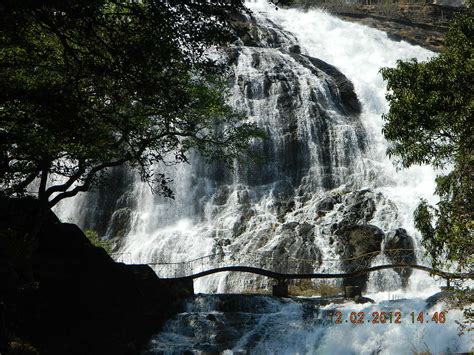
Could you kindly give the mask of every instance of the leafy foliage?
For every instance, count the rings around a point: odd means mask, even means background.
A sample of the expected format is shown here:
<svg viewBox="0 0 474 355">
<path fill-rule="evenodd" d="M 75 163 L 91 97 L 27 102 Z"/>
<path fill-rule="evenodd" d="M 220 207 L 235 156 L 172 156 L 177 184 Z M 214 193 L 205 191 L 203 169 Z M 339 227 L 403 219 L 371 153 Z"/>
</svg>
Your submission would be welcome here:
<svg viewBox="0 0 474 355">
<path fill-rule="evenodd" d="M 89 240 L 94 246 L 102 248 L 109 254 L 111 254 L 113 248 L 112 243 L 108 240 L 101 239 L 95 231 L 90 229 L 85 229 L 84 233 Z"/>
<path fill-rule="evenodd" d="M 210 46 L 223 44 L 233 39 L 227 23 L 230 8 L 238 12 L 242 1 L 234 0 L 222 6 L 220 2 L 192 1 L 65 0 L 19 1 L 10 0 L 0 5 L 0 137 L 0 184 L 3 195 L 23 195 L 39 177 L 39 198 L 51 207 L 64 198 L 86 190 L 99 179 L 107 168 L 125 164 L 137 169 L 144 181 L 150 182 L 156 191 L 172 197 L 166 175 L 154 169 L 155 164 L 170 165 L 187 161 L 187 153 L 194 148 L 209 158 L 218 158 L 228 162 L 242 154 L 252 138 L 261 136 L 260 130 L 242 121 L 243 117 L 224 103 L 225 93 L 220 76 L 220 68 L 206 53 Z"/>
<path fill-rule="evenodd" d="M 432 257 L 434 266 L 454 262 L 459 269 L 472 272 L 474 263 L 474 144 L 473 128 L 474 94 L 474 18 L 472 14 L 472 1 L 469 1 L 469 8 L 465 14 L 455 16 L 446 37 L 446 48 L 439 56 L 425 63 L 419 63 L 415 60 L 405 62 L 399 61 L 396 69 L 385 68 L 381 70 L 383 78 L 388 82 L 390 108 L 389 113 L 384 116 L 386 123 L 382 131 L 392 144 L 388 153 L 398 158 L 401 166 L 408 167 L 414 164 L 431 164 L 438 168 L 448 168 L 451 172 L 437 177 L 436 182 L 437 186 L 436 193 L 441 197 L 437 206 L 431 206 L 425 201 L 421 201 L 415 212 L 415 225 L 422 235 L 423 243 Z M 474 316 L 472 305 L 473 293 L 471 289 L 463 284 L 461 280 L 453 297 L 455 304 L 464 310 L 465 321 L 459 322 L 461 334 L 473 330 L 472 323 Z"/>
<path fill-rule="evenodd" d="M 425 245 L 432 256 L 435 264 L 447 261 L 455 261 L 461 269 L 472 268 L 474 251 L 474 223 L 473 219 L 474 207 L 474 151 L 473 121 L 474 103 L 474 19 L 471 13 L 454 17 L 446 37 L 446 48 L 439 56 L 427 62 L 420 63 L 415 60 L 405 62 L 399 61 L 396 68 L 385 68 L 381 70 L 383 78 L 387 81 L 389 90 L 387 97 L 390 103 L 390 111 L 384 116 L 385 124 L 382 132 L 391 143 L 388 153 L 397 158 L 402 167 L 408 167 L 414 164 L 430 164 L 438 168 L 450 168 L 450 173 L 436 177 L 437 193 L 441 199 L 436 207 L 428 205 L 426 201 L 422 201 L 415 213 L 416 226 L 422 233 Z"/>
</svg>

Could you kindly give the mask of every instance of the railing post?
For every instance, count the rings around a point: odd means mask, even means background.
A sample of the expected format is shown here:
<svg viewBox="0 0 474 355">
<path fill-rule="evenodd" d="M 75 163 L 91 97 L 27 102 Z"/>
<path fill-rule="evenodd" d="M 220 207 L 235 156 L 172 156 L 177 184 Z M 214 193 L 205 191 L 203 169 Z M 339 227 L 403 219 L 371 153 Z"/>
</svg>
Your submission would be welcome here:
<svg viewBox="0 0 474 355">
<path fill-rule="evenodd" d="M 446 277 L 446 286 L 442 286 L 440 287 L 442 291 L 452 291 L 454 288 L 451 286 L 450 277 Z"/>
<path fill-rule="evenodd" d="M 288 297 L 288 283 L 287 281 L 282 279 L 278 279 L 278 283 L 277 284 L 272 286 L 272 295 L 278 297 Z"/>
</svg>

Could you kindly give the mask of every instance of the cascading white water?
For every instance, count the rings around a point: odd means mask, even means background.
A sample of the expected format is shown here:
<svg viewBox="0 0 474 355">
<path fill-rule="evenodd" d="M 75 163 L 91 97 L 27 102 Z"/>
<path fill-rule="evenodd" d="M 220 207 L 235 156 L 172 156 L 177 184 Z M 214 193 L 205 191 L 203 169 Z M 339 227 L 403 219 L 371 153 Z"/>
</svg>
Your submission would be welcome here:
<svg viewBox="0 0 474 355">
<path fill-rule="evenodd" d="M 389 108 L 384 98 L 385 86 L 378 72 L 381 67 L 394 65 L 396 60 L 411 58 L 425 59 L 433 55 L 430 51 L 401 42 L 393 42 L 383 32 L 339 20 L 319 10 L 304 12 L 292 9 L 278 9 L 264 1 L 246 3 L 253 10 L 259 39 L 257 44 L 241 44 L 227 52 L 232 70 L 229 102 L 268 132 L 270 139 L 257 147 L 266 162 L 260 166 L 237 166 L 233 172 L 218 164 L 208 165 L 195 153 L 190 164 L 165 169 L 172 180 L 176 197 L 173 202 L 151 194 L 149 187 L 135 178 L 120 200 L 132 201 L 124 208 L 117 208 L 117 203 L 107 207 L 114 211 L 110 225 L 122 215 L 128 216 L 126 235 L 120 252 L 130 253 L 133 262 L 178 262 L 220 252 L 241 256 L 250 264 L 272 267 L 251 256 L 257 253 L 275 258 L 296 257 L 311 259 L 329 259 L 339 257 L 329 237 L 332 226 L 343 218 L 341 200 L 334 209 L 315 221 L 321 201 L 328 196 L 369 188 L 377 205 L 373 215 L 354 223 L 371 223 L 386 232 L 403 226 L 416 240 L 418 235 L 413 226 L 412 213 L 420 197 L 433 201 L 434 171 L 428 167 L 417 167 L 398 172 L 385 154 L 387 145 L 381 133 L 382 115 Z M 331 73 L 293 52 L 291 46 L 299 45 L 301 53 L 334 65 L 351 80 L 362 106 L 360 115 L 343 106 Z M 198 280 L 195 286 L 197 291 L 206 292 L 238 291 L 255 286 L 255 277 L 248 275 L 219 274 Z M 82 215 L 77 207 L 96 206 L 104 194 L 99 194 L 63 207 L 62 217 Z M 410 279 L 408 293 L 434 284 L 426 274 L 415 272 Z M 337 266 L 318 266 L 315 261 L 311 271 L 336 271 Z M 114 237 L 115 228 L 107 228 L 109 237 Z M 385 198 L 376 197 L 380 191 Z M 381 283 L 369 282 L 372 286 Z"/>
<path fill-rule="evenodd" d="M 386 87 L 379 72 L 381 67 L 393 67 L 398 59 L 405 60 L 413 58 L 420 60 L 427 60 L 435 54 L 420 47 L 401 42 L 390 40 L 384 32 L 357 24 L 344 21 L 330 15 L 319 9 L 305 11 L 294 9 L 277 9 L 266 1 L 247 2 L 248 6 L 257 14 L 265 19 L 269 19 L 294 35 L 301 46 L 311 55 L 334 65 L 344 73 L 353 83 L 357 94 L 363 105 L 362 120 L 369 136 L 370 148 L 364 159 L 370 159 L 378 166 L 385 176 L 385 185 L 378 188 L 385 193 L 402 209 L 402 223 L 413 232 L 411 219 L 413 208 L 419 201 L 420 196 L 426 198 L 433 202 L 435 172 L 428 166 L 418 166 L 397 172 L 393 163 L 386 155 L 387 143 L 382 134 L 382 114 L 388 111 L 388 104 L 385 99 Z M 371 185 L 371 181 L 366 181 L 367 186 Z"/>
<path fill-rule="evenodd" d="M 297 120 L 296 134 L 299 141 L 308 141 L 302 152 L 300 147 L 298 152 L 305 161 L 300 185 L 311 184 L 310 192 L 314 203 L 296 202 L 295 212 L 287 213 L 283 222 L 311 223 L 314 204 L 328 188 L 323 185 L 327 168 L 325 164 L 331 167 L 332 188 L 349 185 L 352 189 L 371 188 L 382 193 L 397 205 L 398 215 L 387 222 L 386 214 L 380 213 L 372 218 L 371 223 L 387 230 L 403 226 L 416 238 L 417 234 L 413 227 L 412 213 L 421 196 L 433 201 L 434 173 L 429 167 L 418 167 L 398 172 L 385 154 L 387 145 L 381 133 L 381 116 L 388 108 L 384 97 L 385 86 L 378 72 L 381 67 L 394 65 L 396 60 L 414 57 L 425 59 L 433 55 L 430 51 L 401 42 L 390 41 L 383 32 L 339 20 L 318 10 L 303 12 L 296 10 L 277 9 L 265 1 L 249 4 L 259 24 L 280 32 L 279 42 L 262 48 L 244 46 L 239 52 L 239 58 L 233 66 L 236 82 L 231 88 L 230 103 L 248 113 L 250 119 L 266 129 L 272 138 L 270 155 L 288 155 L 288 150 L 280 149 L 288 144 L 289 129 L 280 103 L 282 89 L 289 91 L 290 99 L 296 101 L 290 112 Z M 288 171 L 285 159 L 271 157 L 273 165 L 269 170 L 275 177 L 256 183 L 249 182 L 248 175 L 237 170 L 230 179 L 219 185 L 208 170 L 202 173 L 202 162 L 197 158 L 190 167 L 179 167 L 174 175 L 178 195 L 174 203 L 158 202 L 147 193 L 147 187 L 136 184 L 139 210 L 134 213 L 134 224 L 123 248 L 123 252 L 131 252 L 136 260 L 180 261 L 214 253 L 221 250 L 215 243 L 222 239 L 231 244 L 225 250 L 246 253 L 258 244 L 260 253 L 273 252 L 275 245 L 280 245 L 278 225 L 284 224 L 275 217 L 275 184 L 286 184 Z M 352 81 L 362 105 L 361 121 L 350 121 L 336 109 L 325 78 L 317 77 L 280 49 L 299 44 L 303 52 L 334 65 Z M 232 279 L 232 275 L 216 275 L 197 282 L 197 290 L 206 292 L 245 289 L 250 281 L 245 278 Z M 334 256 L 334 252 L 325 240 L 323 228 L 315 228 L 315 242 L 325 258 Z M 330 123 L 323 127 L 315 121 L 310 95 L 315 94 L 319 110 L 329 117 Z M 424 274 L 415 272 L 411 279 L 411 292 L 421 287 L 420 282 L 434 283 Z M 231 228 L 243 218 L 248 225 L 247 229 L 236 238 Z M 262 94 L 265 90 L 264 83 L 272 73 L 279 77 L 266 96 Z M 222 206 L 215 203 L 216 193 L 220 193 L 224 185 L 229 197 Z M 275 230 L 275 235 L 266 240 L 257 242 L 259 231 L 268 234 L 268 230 Z M 366 143 L 362 152 L 358 147 L 357 135 L 362 129 Z M 329 150 L 329 164 L 324 161 L 322 148 Z M 324 129 L 328 137 L 325 142 L 320 142 Z M 298 190 L 298 183 L 286 188 Z M 262 175 L 269 174 L 265 168 L 259 171 Z M 288 81 L 292 87 L 281 88 Z M 204 208 L 195 208 L 196 202 Z M 247 210 L 253 211 L 247 218 Z"/>
<path fill-rule="evenodd" d="M 433 314 L 447 311 L 441 304 L 427 309 L 424 299 L 416 299 L 392 301 L 379 299 L 375 305 L 364 305 L 351 303 L 343 305 L 336 305 L 316 299 L 293 299 L 285 300 L 262 296 L 212 295 L 199 295 L 190 303 L 185 311 L 166 324 L 163 330 L 152 339 L 145 354 L 175 354 L 208 352 L 228 355 L 237 354 L 307 354 L 324 355 L 359 354 L 370 355 L 374 354 L 397 355 L 420 353 L 438 354 L 457 353 L 468 353 L 474 344 L 468 336 L 459 337 L 457 325 L 452 319 L 461 318 L 461 310 L 452 310 L 444 314 L 446 322 L 442 323 L 433 321 Z M 392 318 L 389 314 L 386 321 L 372 323 L 377 314 L 392 312 Z M 364 315 L 361 323 L 351 323 L 351 314 L 358 315 L 352 319 L 358 321 Z M 417 320 L 420 310 L 424 315 L 422 324 Z M 337 311 L 341 312 L 340 323 L 336 323 Z M 396 312 L 400 312 L 397 324 L 396 319 Z"/>
<path fill-rule="evenodd" d="M 434 193 L 435 172 L 430 166 L 416 166 L 409 169 L 398 171 L 393 163 L 386 155 L 387 143 L 382 134 L 382 114 L 388 111 L 388 104 L 385 99 L 386 87 L 379 72 L 381 67 L 393 67 L 398 59 L 405 60 L 413 58 L 420 60 L 427 60 L 435 54 L 420 47 L 411 45 L 405 42 L 397 42 L 389 39 L 386 33 L 364 26 L 340 20 L 318 9 L 307 11 L 295 9 L 277 9 L 266 1 L 248 2 L 248 6 L 257 14 L 276 23 L 285 30 L 293 34 L 309 54 L 334 65 L 342 71 L 353 83 L 357 94 L 363 105 L 362 122 L 367 130 L 370 148 L 364 156 L 377 166 L 385 181 L 377 186 L 376 190 L 381 192 L 397 205 L 399 212 L 399 222 L 419 241 L 419 235 L 414 228 L 413 212 L 420 199 L 424 198 L 433 203 L 437 202 Z M 426 288 L 431 283 L 426 274 L 415 272 L 411 279 L 411 292 Z M 369 186 L 373 186 L 370 180 L 364 182 Z M 374 220 L 374 224 L 379 225 L 381 221 Z"/>
<path fill-rule="evenodd" d="M 419 235 L 414 228 L 412 214 L 420 196 L 434 202 L 434 171 L 428 167 L 416 167 L 398 172 L 385 154 L 387 144 L 381 132 L 382 114 L 388 110 L 380 68 L 395 65 L 396 59 L 427 59 L 435 54 L 418 47 L 390 40 L 383 32 L 360 25 L 342 21 L 319 10 L 277 9 L 266 1 L 247 2 L 254 13 L 252 20 L 253 36 L 227 49 L 224 54 L 231 70 L 229 103 L 245 112 L 250 119 L 269 133 L 270 139 L 254 147 L 265 158 L 262 165 L 237 164 L 232 172 L 218 163 L 207 164 L 196 153 L 190 158 L 192 163 L 165 169 L 172 180 L 176 198 L 172 201 L 151 194 L 148 186 L 129 173 L 120 173 L 119 198 L 109 203 L 101 201 L 110 191 L 89 194 L 61 205 L 60 216 L 77 221 L 79 215 L 83 226 L 99 225 L 90 218 L 106 208 L 112 216 L 103 232 L 112 238 L 121 230 L 121 252 L 130 253 L 133 262 L 177 262 L 223 252 L 228 255 L 215 261 L 231 264 L 237 260 L 252 265 L 275 269 L 286 265 L 288 260 L 307 259 L 310 263 L 292 265 L 300 272 L 341 271 L 338 263 L 325 263 L 320 260 L 341 258 L 333 229 L 341 222 L 375 225 L 386 233 L 403 226 L 420 247 Z M 168 322 L 163 331 L 154 338 L 149 347 L 150 354 L 190 350 L 258 353 L 357 354 L 399 354 L 428 351 L 434 352 L 469 351 L 474 345 L 469 338 L 457 336 L 456 319 L 461 318 L 460 311 L 449 311 L 446 324 L 411 322 L 410 312 L 433 312 L 445 310 L 440 303 L 430 308 L 423 299 L 438 291 L 435 281 L 427 274 L 414 271 L 409 280 L 408 287 L 402 291 L 400 278 L 394 270 L 370 274 L 367 294 L 377 302 L 370 306 L 351 303 L 322 306 L 308 300 L 278 300 L 270 297 L 205 295 L 190 301 L 187 311 Z M 215 274 L 195 281 L 195 291 L 209 293 L 240 292 L 265 286 L 266 281 L 247 274 Z M 347 319 L 349 312 L 402 311 L 403 324 L 330 324 L 321 321 L 324 311 L 341 310 Z M 361 105 L 361 112 L 340 91 L 341 76 L 314 57 L 333 65 L 351 81 Z M 386 256 L 382 254 L 373 259 L 373 264 L 387 263 Z M 392 297 L 405 299 L 388 301 Z"/>
</svg>

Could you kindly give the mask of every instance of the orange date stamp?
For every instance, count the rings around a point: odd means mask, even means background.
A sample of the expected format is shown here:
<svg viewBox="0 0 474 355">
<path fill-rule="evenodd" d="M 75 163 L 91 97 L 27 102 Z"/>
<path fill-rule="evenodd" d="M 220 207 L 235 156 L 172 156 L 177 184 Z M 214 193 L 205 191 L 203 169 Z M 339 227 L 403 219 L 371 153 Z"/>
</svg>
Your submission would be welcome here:
<svg viewBox="0 0 474 355">
<path fill-rule="evenodd" d="M 446 321 L 446 311 L 427 312 L 411 312 L 408 314 L 404 314 L 400 311 L 382 311 L 366 312 L 362 311 L 358 312 L 350 312 L 344 313 L 341 311 L 336 311 L 334 312 L 329 312 L 329 318 L 331 323 L 338 324 L 350 323 L 355 324 L 403 324 L 401 323 L 410 324 L 423 324 L 427 323 L 444 324 Z"/>
</svg>

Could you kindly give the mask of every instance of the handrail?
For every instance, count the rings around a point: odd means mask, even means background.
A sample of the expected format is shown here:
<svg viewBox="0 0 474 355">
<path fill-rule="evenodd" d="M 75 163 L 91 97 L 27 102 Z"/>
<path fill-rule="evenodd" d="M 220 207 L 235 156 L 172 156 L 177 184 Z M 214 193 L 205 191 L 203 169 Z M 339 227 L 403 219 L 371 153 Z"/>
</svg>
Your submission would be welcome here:
<svg viewBox="0 0 474 355">
<path fill-rule="evenodd" d="M 276 272 L 260 268 L 245 266 L 229 266 L 211 269 L 187 276 L 172 278 L 167 278 L 169 279 L 184 280 L 195 279 L 217 273 L 224 272 L 245 272 L 260 275 L 279 280 L 300 279 L 311 279 L 315 278 L 319 279 L 338 278 L 348 278 L 357 276 L 380 270 L 394 268 L 410 268 L 428 272 L 432 274 L 440 276 L 446 279 L 474 279 L 474 273 L 452 273 L 439 270 L 425 266 L 414 264 L 388 264 L 375 266 L 362 270 L 346 273 L 318 273 L 296 274 L 289 274 Z"/>
<path fill-rule="evenodd" d="M 376 271 L 393 268 L 411 268 L 431 273 L 431 274 L 440 276 L 446 279 L 457 279 L 474 278 L 474 273 L 449 272 L 436 269 L 427 266 L 415 264 L 389 264 L 372 266 L 359 262 L 359 270 L 342 273 L 306 273 L 302 274 L 292 273 L 286 273 L 268 270 L 260 267 L 244 265 L 230 265 L 211 268 L 213 265 L 207 265 L 210 269 L 185 276 L 179 276 L 171 277 L 164 279 L 194 279 L 221 272 L 246 272 L 281 280 L 282 279 L 303 279 L 320 278 L 324 279 L 333 278 L 345 278 L 352 277 Z M 363 254 L 355 257 L 339 259 L 301 259 L 289 256 L 285 261 L 292 260 L 300 263 L 305 262 L 322 264 L 325 262 L 341 262 L 348 261 L 352 262 L 365 258 L 365 262 L 373 262 L 368 256 L 380 255 L 394 256 L 396 252 L 405 252 L 399 256 L 406 257 L 414 254 L 421 249 L 401 249 L 387 249 Z M 166 266 L 175 266 L 183 265 L 188 272 L 192 272 L 193 267 L 192 263 L 218 257 L 224 258 L 228 253 L 221 252 L 207 255 L 191 260 L 179 262 L 153 262 L 143 263 L 153 267 Z M 259 260 L 274 259 L 272 255 L 268 255 L 253 253 L 251 255 L 255 255 Z M 248 263 L 248 260 L 235 260 L 235 262 Z M 115 253 L 117 255 L 130 254 L 128 253 Z M 222 259 L 216 263 L 222 265 Z M 227 260 L 227 263 L 232 263 L 232 260 Z M 206 266 L 202 262 L 201 267 Z M 245 257 L 249 256 L 247 253 Z"/>
<path fill-rule="evenodd" d="M 287 258 L 303 262 L 321 262 L 319 263 L 328 262 L 336 262 L 356 260 L 369 256 L 377 255 L 383 252 L 385 254 L 393 252 L 397 252 L 406 251 L 408 255 L 414 253 L 418 251 L 422 251 L 422 249 L 383 249 L 385 250 L 376 251 L 363 254 L 354 257 L 338 259 L 319 259 L 321 260 L 313 259 L 303 259 L 297 258 L 290 256 Z M 187 264 L 191 263 L 205 259 L 210 259 L 219 256 L 225 256 L 230 254 L 222 252 L 220 253 L 210 254 L 194 259 L 184 261 L 176 262 L 146 262 L 146 264 L 151 265 L 172 265 Z M 273 256 L 267 255 L 255 253 L 249 255 L 254 255 L 258 256 L 262 258 L 268 258 Z M 247 256 L 250 254 L 245 254 Z"/>
</svg>

